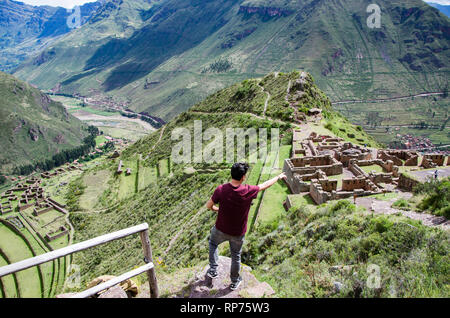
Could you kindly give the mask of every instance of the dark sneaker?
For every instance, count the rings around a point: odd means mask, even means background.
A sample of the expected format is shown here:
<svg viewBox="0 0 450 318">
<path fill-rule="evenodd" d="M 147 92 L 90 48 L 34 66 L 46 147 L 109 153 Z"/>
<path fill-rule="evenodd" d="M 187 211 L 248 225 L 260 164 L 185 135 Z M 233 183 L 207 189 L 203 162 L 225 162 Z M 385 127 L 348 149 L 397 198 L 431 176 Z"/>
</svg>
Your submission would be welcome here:
<svg viewBox="0 0 450 318">
<path fill-rule="evenodd" d="M 239 287 L 242 282 L 242 278 L 238 278 L 240 279 L 236 282 L 231 283 L 230 288 L 231 290 L 235 290 Z"/>
<path fill-rule="evenodd" d="M 210 269 L 207 271 L 207 275 L 209 278 L 213 278 L 212 279 L 217 277 L 218 275 L 217 271 L 215 270 Z"/>
</svg>

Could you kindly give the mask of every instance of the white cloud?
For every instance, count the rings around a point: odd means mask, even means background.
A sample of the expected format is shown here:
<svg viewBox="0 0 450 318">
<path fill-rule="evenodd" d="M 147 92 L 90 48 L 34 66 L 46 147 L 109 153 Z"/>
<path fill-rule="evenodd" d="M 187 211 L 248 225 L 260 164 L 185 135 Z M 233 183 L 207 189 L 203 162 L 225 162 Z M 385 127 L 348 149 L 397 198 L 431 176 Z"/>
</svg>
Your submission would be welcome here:
<svg viewBox="0 0 450 318">
<path fill-rule="evenodd" d="M 56 7 L 57 6 L 68 8 L 72 8 L 78 5 L 81 5 L 90 2 L 94 2 L 97 0 L 18 0 L 18 1 L 37 6 L 42 5 L 47 5 Z"/>
<path fill-rule="evenodd" d="M 450 6 L 450 0 L 428 0 L 424 2 L 431 3 L 436 3 L 442 5 L 446 5 Z"/>
</svg>

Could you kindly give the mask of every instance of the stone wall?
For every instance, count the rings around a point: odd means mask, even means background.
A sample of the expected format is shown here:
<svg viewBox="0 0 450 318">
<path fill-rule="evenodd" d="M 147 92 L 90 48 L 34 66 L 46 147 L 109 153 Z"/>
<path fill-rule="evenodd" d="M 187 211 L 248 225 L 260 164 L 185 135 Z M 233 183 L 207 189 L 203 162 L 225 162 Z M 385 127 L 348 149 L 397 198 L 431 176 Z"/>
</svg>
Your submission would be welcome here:
<svg viewBox="0 0 450 318">
<path fill-rule="evenodd" d="M 34 216 L 38 216 L 46 213 L 54 209 L 52 208 L 54 207 L 49 206 L 51 207 L 44 208 L 40 210 L 34 209 L 33 214 Z"/>
<path fill-rule="evenodd" d="M 319 183 L 321 184 L 323 190 L 329 192 L 335 191 L 337 190 L 337 186 L 338 182 L 337 180 L 319 179 Z"/>
<path fill-rule="evenodd" d="M 325 192 L 317 179 L 313 179 L 310 185 L 310 195 L 315 202 L 315 203 L 320 205 L 321 204 L 326 202 L 331 199 L 331 193 Z"/>
<path fill-rule="evenodd" d="M 378 158 L 379 158 L 386 162 L 387 160 L 393 161 L 394 164 L 398 166 L 403 166 L 403 162 L 401 159 L 394 155 L 392 155 L 385 151 L 381 151 L 381 149 L 378 153 Z"/>
<path fill-rule="evenodd" d="M 290 159 L 294 168 L 299 167 L 304 167 L 309 166 L 313 167 L 318 166 L 330 165 L 334 163 L 333 159 L 331 156 L 327 155 L 328 156 L 314 156 L 316 157 L 311 156 L 299 158 L 294 158 Z"/>
<path fill-rule="evenodd" d="M 383 183 L 393 183 L 393 175 L 388 173 L 378 173 L 376 174 L 372 174 L 370 175 L 370 179 L 374 184 Z"/>
<path fill-rule="evenodd" d="M 309 191 L 310 185 L 309 183 L 303 181 L 301 177 L 299 175 L 295 175 L 293 179 L 292 186 L 292 193 L 299 194 L 297 193 L 307 192 Z"/>
<path fill-rule="evenodd" d="M 426 169 L 435 168 L 437 165 L 430 159 L 424 157 L 422 161 L 421 166 L 422 167 Z"/>
<path fill-rule="evenodd" d="M 59 230 L 60 232 L 56 234 L 50 233 L 49 233 L 45 235 L 45 239 L 49 242 L 57 239 L 65 235 L 69 232 L 64 226 L 63 226 L 59 228 Z"/>
<path fill-rule="evenodd" d="M 445 155 L 437 154 L 425 154 L 424 157 L 424 159 L 427 159 L 431 161 L 436 165 L 438 166 L 442 166 L 444 165 L 445 157 L 446 159 Z"/>
<path fill-rule="evenodd" d="M 418 160 L 419 156 L 418 155 L 414 155 L 416 156 L 413 156 L 405 161 L 404 165 L 407 166 L 418 166 Z"/>
<path fill-rule="evenodd" d="M 403 174 L 400 174 L 399 180 L 398 183 L 398 187 L 404 190 L 411 191 L 412 191 L 414 187 L 418 185 L 420 182 L 417 180 L 415 180 Z"/>
<path fill-rule="evenodd" d="M 368 174 L 360 168 L 355 159 L 353 159 L 349 162 L 348 169 L 357 177 L 363 177 L 367 178 L 368 176 Z"/>
<path fill-rule="evenodd" d="M 370 180 L 366 178 L 355 178 L 353 179 L 343 179 L 342 182 L 342 190 L 345 191 L 353 191 L 357 189 L 362 189 L 366 191 L 372 191 L 379 192 L 379 190 L 375 184 Z"/>
</svg>

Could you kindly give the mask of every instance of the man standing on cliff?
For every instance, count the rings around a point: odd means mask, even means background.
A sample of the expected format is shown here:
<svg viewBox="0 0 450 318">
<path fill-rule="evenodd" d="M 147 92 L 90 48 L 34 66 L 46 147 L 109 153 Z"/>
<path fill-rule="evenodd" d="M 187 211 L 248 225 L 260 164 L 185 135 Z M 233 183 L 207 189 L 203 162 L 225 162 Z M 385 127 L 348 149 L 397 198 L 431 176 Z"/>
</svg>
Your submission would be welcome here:
<svg viewBox="0 0 450 318">
<path fill-rule="evenodd" d="M 231 282 L 230 289 L 233 290 L 237 289 L 242 281 L 240 274 L 240 267 L 241 253 L 245 235 L 247 230 L 247 224 L 249 212 L 252 200 L 256 198 L 259 192 L 265 190 L 273 185 L 279 180 L 287 178 L 284 173 L 257 186 L 242 184 L 245 180 L 249 165 L 245 163 L 235 163 L 231 169 L 231 182 L 218 186 L 210 200 L 207 202 L 206 207 L 211 210 L 218 213 L 217 219 L 214 227 L 212 228 L 209 240 L 209 257 L 210 267 L 207 273 L 208 277 L 213 278 L 217 277 L 218 257 L 218 246 L 225 241 L 229 241 L 231 256 L 231 270 L 230 274 Z M 219 204 L 218 208 L 215 204 Z"/>
</svg>

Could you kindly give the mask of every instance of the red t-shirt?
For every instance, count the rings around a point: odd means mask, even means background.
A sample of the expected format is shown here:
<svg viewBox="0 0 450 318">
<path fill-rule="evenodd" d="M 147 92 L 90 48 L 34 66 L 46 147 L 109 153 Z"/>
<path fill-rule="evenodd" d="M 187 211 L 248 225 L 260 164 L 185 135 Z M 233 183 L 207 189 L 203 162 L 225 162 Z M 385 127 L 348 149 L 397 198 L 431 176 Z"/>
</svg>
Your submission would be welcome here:
<svg viewBox="0 0 450 318">
<path fill-rule="evenodd" d="M 232 186 L 230 182 L 217 187 L 211 199 L 215 204 L 220 203 L 216 224 L 216 228 L 223 233 L 234 236 L 242 236 L 246 234 L 247 226 L 248 216 L 252 200 L 257 197 L 259 190 L 259 186 L 245 185 L 241 185 L 237 188 Z"/>
</svg>

